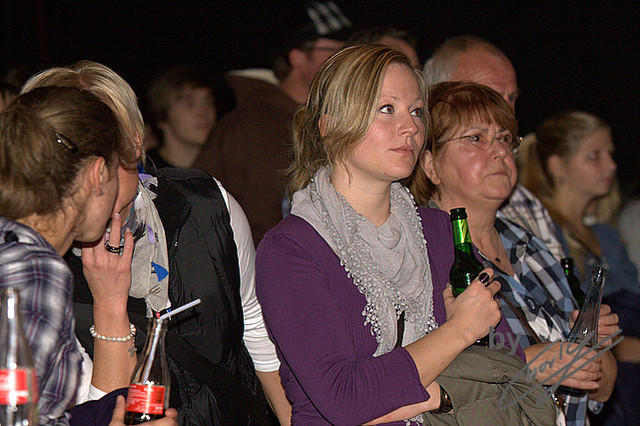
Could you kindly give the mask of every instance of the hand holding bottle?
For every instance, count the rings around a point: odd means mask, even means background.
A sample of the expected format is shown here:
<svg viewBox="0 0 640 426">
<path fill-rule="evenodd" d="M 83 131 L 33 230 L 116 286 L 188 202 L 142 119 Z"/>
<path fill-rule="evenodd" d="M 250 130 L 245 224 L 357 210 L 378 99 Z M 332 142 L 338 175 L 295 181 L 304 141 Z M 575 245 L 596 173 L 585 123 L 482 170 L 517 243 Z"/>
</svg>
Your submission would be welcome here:
<svg viewBox="0 0 640 426">
<path fill-rule="evenodd" d="M 443 292 L 444 302 L 448 321 L 454 322 L 470 345 L 488 334 L 489 327 L 496 326 L 500 320 L 501 316 L 498 302 L 494 298 L 500 288 L 500 282 L 492 281 L 493 269 L 487 268 L 482 271 L 476 279 L 458 296 L 454 297 L 451 287 L 447 287 Z"/>
<path fill-rule="evenodd" d="M 578 348 L 578 344 L 566 342 L 547 342 L 532 345 L 524 349 L 527 364 L 530 370 L 535 372 L 536 380 L 545 385 L 560 384 L 565 387 L 583 390 L 596 390 L 599 386 L 599 381 L 602 375 L 602 367 L 600 358 L 587 362 L 596 354 L 588 348 Z M 559 371 L 568 366 L 564 373 Z"/>
<path fill-rule="evenodd" d="M 619 331 L 620 329 L 619 324 L 619 318 L 617 314 L 612 311 L 610 306 L 603 303 L 600 307 L 598 325 L 597 332 L 599 341 Z M 572 328 L 579 314 L 579 310 L 574 310 L 571 315 L 570 325 Z"/>
<path fill-rule="evenodd" d="M 116 404 L 113 412 L 113 416 L 109 426 L 124 426 L 125 406 L 125 401 L 122 396 L 118 396 L 116 400 Z M 142 423 L 155 426 L 177 426 L 177 412 L 174 408 L 170 408 L 165 411 L 165 417 L 153 421 Z"/>
</svg>

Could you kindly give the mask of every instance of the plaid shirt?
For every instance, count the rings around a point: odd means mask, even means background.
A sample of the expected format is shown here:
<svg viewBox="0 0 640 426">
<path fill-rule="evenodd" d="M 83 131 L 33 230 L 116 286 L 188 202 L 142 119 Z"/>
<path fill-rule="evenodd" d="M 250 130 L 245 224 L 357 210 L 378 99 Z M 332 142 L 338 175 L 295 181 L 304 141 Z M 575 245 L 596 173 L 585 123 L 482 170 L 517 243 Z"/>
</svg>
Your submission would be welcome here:
<svg viewBox="0 0 640 426">
<path fill-rule="evenodd" d="M 77 388 L 82 356 L 77 348 L 74 333 L 74 316 L 72 306 L 72 274 L 64 261 L 44 238 L 30 228 L 18 223 L 0 217 L 0 288 L 12 286 L 20 291 L 23 328 L 34 359 L 39 391 L 38 408 L 39 423 L 49 425 L 69 425 L 65 411 L 74 400 L 74 396 Z"/>
<path fill-rule="evenodd" d="M 507 218 L 516 223 L 537 237 L 542 239 L 547 248 L 555 257 L 558 261 L 562 258 L 565 257 L 563 247 L 556 233 L 556 227 L 547 210 L 539 199 L 534 196 L 531 192 L 519 183 L 514 189 L 509 199 L 503 205 L 500 210 Z"/>
<path fill-rule="evenodd" d="M 484 257 L 485 264 L 493 268 L 502 285 L 501 296 L 509 301 L 512 305 L 521 309 L 531 327 L 542 341 L 555 341 L 562 340 L 568 335 L 570 314 L 575 308 L 575 303 L 561 266 L 541 240 L 535 237 L 516 224 L 506 219 L 502 213 L 498 212 L 495 224 L 517 278 L 506 274 Z M 567 425 L 580 426 L 588 424 L 586 418 L 588 398 L 566 395 L 565 413 Z M 501 300 L 501 311 L 513 333 L 527 336 L 519 341 L 520 347 L 525 348 L 537 342 L 528 327 L 524 327 L 518 316 Z"/>
</svg>

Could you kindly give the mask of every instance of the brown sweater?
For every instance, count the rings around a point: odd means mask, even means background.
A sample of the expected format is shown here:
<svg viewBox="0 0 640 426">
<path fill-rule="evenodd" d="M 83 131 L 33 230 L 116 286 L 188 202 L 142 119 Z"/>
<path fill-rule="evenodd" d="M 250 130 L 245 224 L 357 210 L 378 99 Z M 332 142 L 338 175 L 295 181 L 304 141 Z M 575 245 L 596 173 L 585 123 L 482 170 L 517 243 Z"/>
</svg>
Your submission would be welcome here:
<svg viewBox="0 0 640 426">
<path fill-rule="evenodd" d="M 269 229 L 277 224 L 282 218 L 282 201 L 285 194 L 286 181 L 283 173 L 289 164 L 291 157 L 290 135 L 291 131 L 291 120 L 298 105 L 275 85 L 247 77 L 232 76 L 228 79 L 236 97 L 237 106 L 217 124 L 212 135 L 192 166 L 203 169 L 219 179 L 227 190 L 236 198 L 245 211 L 251 227 L 254 240 L 256 244 Z"/>
</svg>

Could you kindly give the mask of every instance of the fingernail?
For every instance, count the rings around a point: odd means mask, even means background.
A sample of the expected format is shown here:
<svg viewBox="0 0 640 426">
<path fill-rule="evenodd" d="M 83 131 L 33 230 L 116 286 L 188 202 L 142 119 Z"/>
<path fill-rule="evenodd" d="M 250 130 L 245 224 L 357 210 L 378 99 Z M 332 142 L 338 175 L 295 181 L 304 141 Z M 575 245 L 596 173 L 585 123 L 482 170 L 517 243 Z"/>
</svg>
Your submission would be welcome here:
<svg viewBox="0 0 640 426">
<path fill-rule="evenodd" d="M 489 280 L 489 274 L 485 272 L 482 272 L 478 277 L 478 280 L 482 283 L 486 285 Z"/>
<path fill-rule="evenodd" d="M 117 212 L 114 214 L 114 218 L 120 218 L 120 214 L 121 213 Z"/>
</svg>

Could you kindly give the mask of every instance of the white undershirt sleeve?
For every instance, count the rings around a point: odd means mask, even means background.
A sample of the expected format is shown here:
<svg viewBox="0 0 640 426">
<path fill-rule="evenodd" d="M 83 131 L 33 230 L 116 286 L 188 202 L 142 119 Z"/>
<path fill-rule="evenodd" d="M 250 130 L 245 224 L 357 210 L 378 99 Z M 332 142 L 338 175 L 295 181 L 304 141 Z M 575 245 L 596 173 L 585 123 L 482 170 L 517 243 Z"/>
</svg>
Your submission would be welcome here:
<svg viewBox="0 0 640 426">
<path fill-rule="evenodd" d="M 257 371 L 266 372 L 279 370 L 280 363 L 277 357 L 275 347 L 269 338 L 264 322 L 261 307 L 258 302 L 255 290 L 255 251 L 250 226 L 242 208 L 232 195 L 227 192 L 220 183 L 216 180 L 230 213 L 231 225 L 238 254 L 240 277 L 240 289 L 244 320 L 244 329 L 243 340 Z"/>
</svg>

